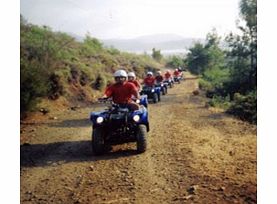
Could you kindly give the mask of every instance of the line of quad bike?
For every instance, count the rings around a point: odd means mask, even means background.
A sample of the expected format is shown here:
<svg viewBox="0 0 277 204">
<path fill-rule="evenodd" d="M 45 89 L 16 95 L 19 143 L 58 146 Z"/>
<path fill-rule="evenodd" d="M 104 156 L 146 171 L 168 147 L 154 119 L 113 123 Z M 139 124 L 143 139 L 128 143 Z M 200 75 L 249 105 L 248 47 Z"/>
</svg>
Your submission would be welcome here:
<svg viewBox="0 0 277 204">
<path fill-rule="evenodd" d="M 147 136 L 148 142 L 148 149 L 142 154 L 138 154 L 135 143 L 116 145 L 100 156 L 93 156 L 91 149 L 91 124 L 88 118 L 88 113 L 93 110 L 101 110 L 102 107 L 92 107 L 75 111 L 70 111 L 57 115 L 58 121 L 49 121 L 36 126 L 27 126 L 22 137 L 27 139 L 21 143 L 21 203 L 28 203 L 256 203 L 256 150 L 255 127 L 227 116 L 220 112 L 213 112 L 205 107 L 205 102 L 201 96 L 194 96 L 190 93 L 197 88 L 197 81 L 191 78 L 168 90 L 168 94 L 162 97 L 160 103 L 148 105 L 150 129 Z"/>
<path fill-rule="evenodd" d="M 157 83 L 153 86 L 143 86 L 140 95 L 141 95 L 140 100 L 134 100 L 134 102 L 138 103 L 140 106 L 138 110 L 131 110 L 124 105 L 116 104 L 108 99 L 99 99 L 100 101 L 105 103 L 110 102 L 111 104 L 108 108 L 97 112 L 92 112 L 90 118 L 92 122 L 93 131 L 92 136 L 92 149 L 95 155 L 100 155 L 104 153 L 108 149 L 110 145 L 122 144 L 130 142 L 136 142 L 136 148 L 138 153 L 142 153 L 146 151 L 147 147 L 147 134 L 150 130 L 150 127 L 148 117 L 148 101 L 150 100 L 156 103 L 161 101 L 162 95 L 166 95 L 168 89 L 173 87 L 176 83 L 180 84 L 180 83 L 183 78 L 179 77 L 175 77 L 159 83 Z"/>
</svg>

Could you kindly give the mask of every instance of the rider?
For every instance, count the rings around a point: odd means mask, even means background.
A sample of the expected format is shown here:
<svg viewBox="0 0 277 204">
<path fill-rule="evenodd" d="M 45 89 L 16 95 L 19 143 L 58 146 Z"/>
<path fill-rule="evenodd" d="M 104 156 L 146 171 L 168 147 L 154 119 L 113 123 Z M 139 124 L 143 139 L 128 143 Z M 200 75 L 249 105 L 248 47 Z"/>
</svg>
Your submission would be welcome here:
<svg viewBox="0 0 277 204">
<path fill-rule="evenodd" d="M 127 81 L 127 75 L 126 71 L 122 70 L 117 70 L 114 74 L 115 83 L 106 88 L 103 98 L 107 98 L 112 97 L 113 102 L 120 105 L 120 106 L 129 108 L 131 110 L 138 110 L 140 106 L 136 103 L 131 100 L 132 96 L 133 96 L 137 99 L 141 98 L 137 89 L 134 84 Z"/>
<path fill-rule="evenodd" d="M 159 83 L 163 82 L 164 79 L 162 75 L 161 71 L 158 71 L 156 76 L 155 79 L 157 83 Z"/>
<path fill-rule="evenodd" d="M 150 70 L 148 73 L 147 71 L 147 75 L 145 79 L 144 80 L 144 85 L 146 86 L 150 86 L 150 87 L 154 86 L 155 82 L 155 77 L 154 79 L 153 74 Z"/>
<path fill-rule="evenodd" d="M 137 79 L 136 81 L 136 76 L 134 72 L 129 72 L 128 75 L 128 82 L 133 83 L 136 87 L 139 92 L 141 89 L 141 85 L 139 81 Z"/>
<path fill-rule="evenodd" d="M 165 78 L 166 80 L 170 80 L 172 76 L 171 75 L 170 70 L 167 70 L 165 74 Z"/>
<path fill-rule="evenodd" d="M 179 70 L 177 69 L 175 69 L 174 74 L 173 72 L 174 77 L 178 77 L 179 75 Z"/>
<path fill-rule="evenodd" d="M 182 77 L 183 77 L 183 72 L 181 67 L 178 68 L 179 76 Z"/>
</svg>

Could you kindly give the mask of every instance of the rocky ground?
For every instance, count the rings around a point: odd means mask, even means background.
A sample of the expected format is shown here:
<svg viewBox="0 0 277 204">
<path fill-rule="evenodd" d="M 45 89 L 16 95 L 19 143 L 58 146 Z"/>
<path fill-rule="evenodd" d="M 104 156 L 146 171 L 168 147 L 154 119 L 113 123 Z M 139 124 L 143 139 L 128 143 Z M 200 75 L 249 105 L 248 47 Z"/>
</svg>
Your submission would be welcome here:
<svg viewBox="0 0 277 204">
<path fill-rule="evenodd" d="M 20 193 L 21 203 L 140 203 L 221 203 L 257 203 L 257 149 L 256 126 L 247 123 L 225 114 L 220 110 L 207 107 L 205 98 L 201 95 L 191 94 L 198 86 L 197 79 L 189 78 L 169 90 L 160 103 L 149 105 L 150 132 L 148 134 L 148 150 L 142 154 L 137 154 L 135 150 L 135 144 L 127 144 L 114 146 L 112 150 L 101 156 L 93 156 L 91 148 L 91 124 L 89 120 L 89 113 L 101 107 L 94 106 L 83 108 L 78 108 L 38 115 L 21 122 L 21 142 Z"/>
</svg>

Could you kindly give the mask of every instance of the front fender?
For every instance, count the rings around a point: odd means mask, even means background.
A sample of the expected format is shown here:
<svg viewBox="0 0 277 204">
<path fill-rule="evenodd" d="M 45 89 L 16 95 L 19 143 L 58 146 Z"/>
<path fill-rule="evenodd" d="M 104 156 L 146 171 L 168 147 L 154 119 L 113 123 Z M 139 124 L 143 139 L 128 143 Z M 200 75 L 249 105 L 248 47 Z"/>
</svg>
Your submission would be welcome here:
<svg viewBox="0 0 277 204">
<path fill-rule="evenodd" d="M 148 116 L 148 112 L 146 108 L 144 107 L 140 108 L 140 109 L 135 111 L 131 114 L 131 118 L 133 118 L 135 115 L 139 115 L 140 116 L 140 120 L 136 123 L 139 125 L 139 124 L 143 124 L 146 125 L 147 129 L 148 132 L 149 130 L 149 125 Z"/>
<path fill-rule="evenodd" d="M 91 112 L 90 115 L 90 119 L 94 126 L 100 126 L 103 124 L 98 124 L 96 121 L 97 118 L 101 116 L 102 117 L 104 118 L 104 122 L 102 123 L 104 123 L 107 117 L 107 114 L 104 112 Z"/>
<path fill-rule="evenodd" d="M 155 92 L 159 94 L 161 91 L 161 87 L 155 87 Z"/>
<path fill-rule="evenodd" d="M 141 102 L 138 104 L 143 105 L 146 107 L 148 106 L 148 96 L 146 95 L 142 95 L 140 101 Z"/>
</svg>

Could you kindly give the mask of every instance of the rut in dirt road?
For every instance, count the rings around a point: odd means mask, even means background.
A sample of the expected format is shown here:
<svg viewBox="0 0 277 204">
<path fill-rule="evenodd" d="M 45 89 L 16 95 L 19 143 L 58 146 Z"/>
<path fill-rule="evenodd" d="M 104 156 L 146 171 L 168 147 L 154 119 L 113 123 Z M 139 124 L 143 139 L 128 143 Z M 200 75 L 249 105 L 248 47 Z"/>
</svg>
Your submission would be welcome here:
<svg viewBox="0 0 277 204">
<path fill-rule="evenodd" d="M 189 79 L 168 90 L 168 94 L 162 97 L 160 103 L 149 105 L 150 132 L 148 134 L 148 150 L 142 154 L 136 154 L 135 144 L 127 144 L 114 146 L 112 150 L 101 156 L 93 156 L 91 149 L 91 125 L 88 119 L 89 112 L 95 108 L 88 108 L 57 113 L 58 121 L 49 121 L 35 126 L 27 125 L 21 136 L 21 203 L 256 203 L 257 197 L 256 160 L 256 126 L 243 122 L 225 114 L 220 110 L 205 107 L 206 100 L 202 95 L 193 96 L 192 91 L 198 88 L 197 79 Z"/>
</svg>

